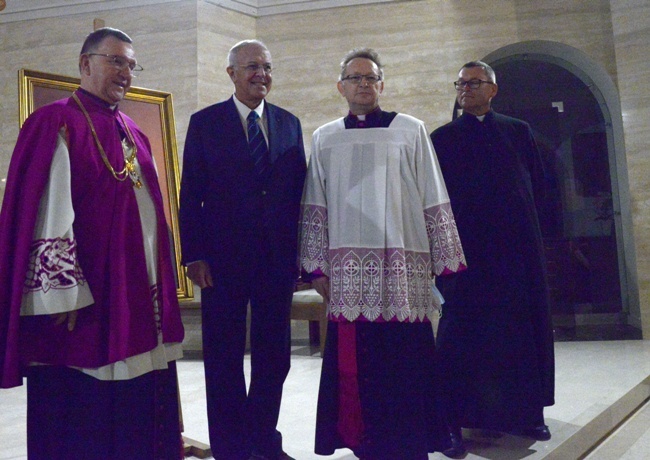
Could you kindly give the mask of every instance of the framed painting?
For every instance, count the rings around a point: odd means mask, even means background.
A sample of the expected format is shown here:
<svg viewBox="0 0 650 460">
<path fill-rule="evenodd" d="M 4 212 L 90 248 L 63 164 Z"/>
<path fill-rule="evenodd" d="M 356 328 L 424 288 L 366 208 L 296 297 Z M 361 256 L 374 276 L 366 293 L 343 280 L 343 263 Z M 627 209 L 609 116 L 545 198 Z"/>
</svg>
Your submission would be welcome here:
<svg viewBox="0 0 650 460">
<path fill-rule="evenodd" d="M 193 284 L 185 274 L 185 270 L 181 263 L 181 253 L 178 214 L 180 179 L 172 98 L 170 93 L 136 87 L 131 87 L 124 100 L 120 102 L 120 110 L 132 118 L 149 138 L 158 172 L 158 178 L 163 197 L 165 215 L 170 233 L 176 276 L 177 293 L 179 300 L 193 300 Z M 58 75 L 25 69 L 20 69 L 19 74 L 19 123 L 21 127 L 29 115 L 38 108 L 56 100 L 69 97 L 80 84 L 79 78 Z"/>
</svg>

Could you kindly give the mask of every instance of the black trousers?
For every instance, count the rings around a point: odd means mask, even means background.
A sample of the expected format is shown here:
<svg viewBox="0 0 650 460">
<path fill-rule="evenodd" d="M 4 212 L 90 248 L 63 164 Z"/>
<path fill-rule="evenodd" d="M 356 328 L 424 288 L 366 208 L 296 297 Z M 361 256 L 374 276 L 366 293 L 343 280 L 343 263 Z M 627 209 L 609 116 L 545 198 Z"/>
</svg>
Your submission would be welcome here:
<svg viewBox="0 0 650 460">
<path fill-rule="evenodd" d="M 168 370 L 154 371 L 133 379 L 117 381 L 101 381 L 70 368 L 58 366 L 34 366 L 28 369 L 27 382 L 27 436 L 28 458 L 32 460 L 70 460 L 160 459 L 169 460 L 182 459 L 182 444 L 179 417 L 177 377 L 175 362 L 170 362 Z"/>
<path fill-rule="evenodd" d="M 254 287 L 242 286 L 214 275 L 215 286 L 202 290 L 202 325 L 207 404 L 210 444 L 215 459 L 247 460 L 252 452 L 272 457 L 282 451 L 282 437 L 276 428 L 279 416 L 283 385 L 290 368 L 290 326 L 289 315 L 295 280 L 291 278 L 262 287 L 257 280 L 247 282 Z M 246 340 L 246 317 L 249 300 L 251 307 L 251 372 L 250 385 L 247 391 L 244 373 L 244 359 Z"/>
</svg>

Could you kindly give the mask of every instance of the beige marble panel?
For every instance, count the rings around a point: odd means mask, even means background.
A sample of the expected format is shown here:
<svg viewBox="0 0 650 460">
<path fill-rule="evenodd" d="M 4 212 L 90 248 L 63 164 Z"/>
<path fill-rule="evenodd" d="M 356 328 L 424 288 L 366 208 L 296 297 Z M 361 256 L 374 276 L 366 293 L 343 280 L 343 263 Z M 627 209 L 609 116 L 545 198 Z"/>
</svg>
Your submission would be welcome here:
<svg viewBox="0 0 650 460">
<path fill-rule="evenodd" d="M 382 101 L 382 108 L 406 112 L 423 120 L 432 129 L 451 119 L 455 93 L 451 84 L 463 62 L 480 58 L 506 45 L 527 40 L 557 40 L 578 48 L 603 65 L 615 79 L 615 59 L 608 4 L 600 0 L 587 2 L 576 0 L 565 2 L 546 0 L 535 2 L 504 0 L 491 1 L 489 7 L 479 7 L 474 0 L 428 0 L 386 5 L 358 6 L 259 18 L 256 32 L 271 48 L 278 63 L 273 98 L 300 115 L 308 140 L 312 131 L 321 124 L 345 113 L 345 102 L 337 94 L 335 84 L 338 73 L 338 63 L 345 52 L 353 47 L 370 46 L 381 52 L 386 68 L 386 86 Z"/>
<path fill-rule="evenodd" d="M 204 2 L 200 2 L 198 10 L 198 47 L 199 91 L 196 110 L 231 97 L 234 87 L 226 72 L 228 51 L 233 45 L 242 40 L 256 38 L 255 28 L 256 23 L 254 18 Z"/>
<path fill-rule="evenodd" d="M 525 0 L 516 0 L 516 17 L 519 36 L 521 40 L 547 40 L 560 42 L 578 48 L 590 57 L 600 63 L 608 72 L 614 81 L 616 81 L 616 68 L 614 54 L 611 14 L 609 0 L 540 0 L 532 2 Z"/>
<path fill-rule="evenodd" d="M 650 69 L 647 58 L 650 52 L 650 4 L 645 0 L 613 0 L 611 4 L 613 32 L 613 37 L 616 53 L 616 64 L 623 117 L 627 160 L 630 177 L 630 192 L 631 196 L 639 282 L 639 293 L 644 337 L 650 337 L 650 124 L 648 120 L 650 116 L 650 93 L 647 88 L 650 80 Z"/>
</svg>

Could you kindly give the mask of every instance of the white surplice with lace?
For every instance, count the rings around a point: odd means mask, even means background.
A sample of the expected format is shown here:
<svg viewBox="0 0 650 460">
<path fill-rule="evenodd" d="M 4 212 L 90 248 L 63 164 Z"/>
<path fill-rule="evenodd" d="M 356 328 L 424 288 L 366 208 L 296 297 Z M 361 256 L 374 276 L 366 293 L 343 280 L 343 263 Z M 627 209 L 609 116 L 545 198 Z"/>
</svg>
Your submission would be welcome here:
<svg viewBox="0 0 650 460">
<path fill-rule="evenodd" d="M 309 273 L 320 272 L 330 277 L 330 301 L 328 307 L 328 318 L 337 321 L 392 321 L 411 322 L 430 321 L 440 302 L 433 294 L 431 287 L 433 276 L 462 269 L 466 265 L 445 185 L 424 123 L 408 115 L 398 114 L 388 128 L 346 129 L 342 118 L 320 127 L 313 135 L 311 155 L 302 206 L 301 267 Z"/>
</svg>

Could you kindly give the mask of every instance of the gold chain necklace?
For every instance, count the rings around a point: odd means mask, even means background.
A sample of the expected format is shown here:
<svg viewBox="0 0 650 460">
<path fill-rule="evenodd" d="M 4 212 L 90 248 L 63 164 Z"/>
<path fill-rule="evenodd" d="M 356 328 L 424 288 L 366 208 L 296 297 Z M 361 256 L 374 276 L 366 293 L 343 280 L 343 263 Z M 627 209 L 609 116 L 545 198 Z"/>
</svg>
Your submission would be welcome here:
<svg viewBox="0 0 650 460">
<path fill-rule="evenodd" d="M 127 177 L 130 177 L 133 184 L 136 188 L 142 188 L 142 183 L 136 168 L 135 162 L 137 151 L 137 147 L 131 132 L 128 126 L 125 122 L 120 112 L 118 114 L 126 130 L 128 140 L 132 147 L 132 154 L 128 157 L 124 156 L 125 164 L 124 170 L 117 172 L 110 163 L 102 146 L 90 117 L 84 106 L 76 94 L 76 92 L 71 95 L 82 111 L 88 123 L 94 139 L 104 163 L 115 179 L 119 181 L 125 181 Z"/>
</svg>

